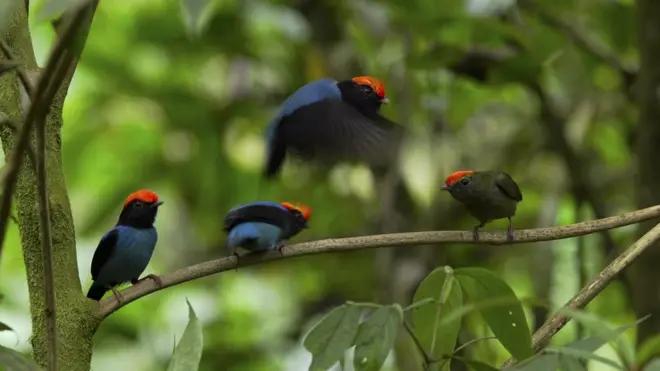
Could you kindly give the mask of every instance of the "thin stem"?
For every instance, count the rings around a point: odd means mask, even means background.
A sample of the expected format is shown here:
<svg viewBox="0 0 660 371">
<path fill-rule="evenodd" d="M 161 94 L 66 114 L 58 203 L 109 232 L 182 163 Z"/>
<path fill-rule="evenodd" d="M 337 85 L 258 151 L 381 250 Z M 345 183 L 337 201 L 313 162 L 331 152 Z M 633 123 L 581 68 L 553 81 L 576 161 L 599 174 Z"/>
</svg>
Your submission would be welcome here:
<svg viewBox="0 0 660 371">
<path fill-rule="evenodd" d="M 382 307 L 382 305 L 374 303 L 363 302 L 359 302 L 347 301 L 346 304 L 361 307 L 377 309 L 381 307 Z"/>
<path fill-rule="evenodd" d="M 430 298 L 426 298 L 424 299 L 416 302 L 404 308 L 403 309 L 404 312 L 410 311 L 419 307 L 432 303 L 437 303 L 436 299 Z"/>
<path fill-rule="evenodd" d="M 480 341 L 487 340 L 497 339 L 497 337 L 493 336 L 489 336 L 491 337 L 488 337 L 473 339 L 463 344 L 455 349 L 453 353 L 454 354 L 458 353 L 461 350 L 467 347 L 468 346 Z"/>
<path fill-rule="evenodd" d="M 410 336 L 423 357 L 424 361 L 424 367 L 426 370 L 433 361 L 431 357 L 424 348 L 421 342 L 405 319 L 402 321 L 404 328 Z"/>
<path fill-rule="evenodd" d="M 517 230 L 514 241 L 508 241 L 505 232 L 481 232 L 479 241 L 473 241 L 472 231 L 435 231 L 400 233 L 320 240 L 288 245 L 282 249 L 282 254 L 275 252 L 260 254 L 247 254 L 241 257 L 239 265 L 234 257 L 228 257 L 211 260 L 177 270 L 160 276 L 163 285 L 159 286 L 151 280 L 143 281 L 122 291 L 122 302 L 118 303 L 114 296 L 102 300 L 96 316 L 104 318 L 120 308 L 140 298 L 160 290 L 199 278 L 242 267 L 250 266 L 302 256 L 331 252 L 351 251 L 360 249 L 384 247 L 394 247 L 455 243 L 501 245 L 557 240 L 585 235 L 633 224 L 660 217 L 660 205 L 606 218 L 557 227 Z"/>
<path fill-rule="evenodd" d="M 563 308 L 578 309 L 582 309 L 596 297 L 613 279 L 617 275 L 626 268 L 648 248 L 660 240 L 660 224 L 658 224 L 639 239 L 601 271 L 592 281 L 582 288 L 572 299 L 567 302 Z M 534 334 L 532 338 L 532 345 L 534 352 L 539 352 L 547 346 L 554 335 L 562 329 L 568 322 L 571 319 L 560 310 L 541 326 Z M 501 367 L 504 368 L 516 362 L 515 359 L 510 357 Z"/>
</svg>

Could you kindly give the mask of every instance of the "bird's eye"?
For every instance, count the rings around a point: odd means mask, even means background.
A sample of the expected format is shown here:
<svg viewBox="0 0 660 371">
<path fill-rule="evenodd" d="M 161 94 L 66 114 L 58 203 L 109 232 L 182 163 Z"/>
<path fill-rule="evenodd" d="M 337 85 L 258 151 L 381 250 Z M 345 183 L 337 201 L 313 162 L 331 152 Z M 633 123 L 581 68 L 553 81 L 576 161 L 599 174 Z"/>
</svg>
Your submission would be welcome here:
<svg viewBox="0 0 660 371">
<path fill-rule="evenodd" d="M 462 178 L 464 179 L 461 179 L 460 183 L 464 186 L 468 185 L 470 182 L 471 181 L 467 178 Z"/>
<path fill-rule="evenodd" d="M 138 201 L 135 202 L 135 207 L 139 209 L 143 207 L 144 205 L 144 203 L 143 202 L 138 200 Z"/>
<path fill-rule="evenodd" d="M 374 92 L 373 91 L 369 86 L 364 86 L 363 84 L 362 89 L 362 93 L 365 95 L 370 95 Z"/>
</svg>

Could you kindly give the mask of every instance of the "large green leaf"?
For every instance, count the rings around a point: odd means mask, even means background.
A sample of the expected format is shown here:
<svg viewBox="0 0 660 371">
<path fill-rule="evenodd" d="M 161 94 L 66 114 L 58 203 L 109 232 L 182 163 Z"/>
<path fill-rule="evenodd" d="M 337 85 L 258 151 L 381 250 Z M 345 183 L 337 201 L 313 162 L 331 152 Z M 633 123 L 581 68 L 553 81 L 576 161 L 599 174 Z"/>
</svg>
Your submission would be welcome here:
<svg viewBox="0 0 660 371">
<path fill-rule="evenodd" d="M 43 0 L 36 4 L 35 8 L 36 8 L 39 20 L 46 21 L 59 17 L 68 10 L 78 6 L 84 3 L 89 2 L 89 0 Z"/>
<path fill-rule="evenodd" d="M 372 313 L 368 319 L 360 324 L 355 341 L 354 368 L 357 371 L 376 371 L 380 370 L 394 344 L 403 319 L 403 312 L 399 305 L 393 304 L 394 305 L 384 306 L 377 309 Z"/>
<path fill-rule="evenodd" d="M 461 316 L 455 316 L 450 320 L 446 320 L 447 315 L 461 307 L 463 300 L 461 289 L 454 277 L 450 267 L 442 267 L 434 270 L 420 283 L 415 294 L 413 304 L 430 298 L 434 300 L 432 304 L 415 307 L 412 311 L 412 325 L 413 331 L 431 358 L 438 359 L 444 355 L 452 355 L 461 324 Z M 439 365 L 435 364 L 431 367 L 436 370 Z M 448 361 L 445 368 L 449 369 Z"/>
<path fill-rule="evenodd" d="M 492 272 L 481 268 L 461 268 L 454 271 L 462 289 L 473 303 L 498 299 L 505 299 L 508 303 L 496 306 L 479 307 L 480 313 L 491 329 L 494 334 L 502 344 L 514 357 L 520 361 L 532 356 L 531 337 L 522 306 L 512 289 L 505 282 Z"/>
<path fill-rule="evenodd" d="M 202 327 L 190 303 L 186 300 L 189 310 L 189 321 L 179 342 L 176 347 L 171 361 L 168 367 L 167 371 L 191 371 L 198 370 L 203 348 L 203 338 Z"/>
<path fill-rule="evenodd" d="M 30 360 L 25 357 L 20 353 L 11 349 L 1 346 L 0 347 L 0 368 L 4 371 L 43 371 L 37 364 Z"/>
<path fill-rule="evenodd" d="M 358 306 L 345 304 L 334 309 L 315 326 L 305 338 L 303 345 L 312 355 L 313 359 L 309 369 L 312 370 L 326 370 L 332 366 L 343 357 L 345 351 L 353 345 L 358 329 L 361 310 Z"/>
<path fill-rule="evenodd" d="M 637 351 L 635 360 L 637 364 L 645 364 L 652 358 L 660 354 L 660 333 L 646 339 L 639 347 Z"/>
</svg>

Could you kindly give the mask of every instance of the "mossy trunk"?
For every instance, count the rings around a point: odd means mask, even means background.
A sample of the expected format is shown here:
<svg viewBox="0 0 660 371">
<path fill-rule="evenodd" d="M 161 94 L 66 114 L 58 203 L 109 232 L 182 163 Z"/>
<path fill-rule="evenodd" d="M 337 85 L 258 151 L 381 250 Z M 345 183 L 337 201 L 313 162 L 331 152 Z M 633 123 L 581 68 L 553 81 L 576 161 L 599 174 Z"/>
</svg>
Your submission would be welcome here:
<svg viewBox="0 0 660 371">
<path fill-rule="evenodd" d="M 61 161 L 61 146 L 62 108 L 69 82 L 60 88 L 47 118 L 46 163 L 52 232 L 54 275 L 57 311 L 58 363 L 60 370 L 73 371 L 85 371 L 90 369 L 92 350 L 92 337 L 98 321 L 93 318 L 91 302 L 83 295 L 78 272 L 73 221 Z M 35 170 L 25 156 L 20 171 L 14 199 L 18 212 L 19 227 L 23 254 L 26 265 L 33 332 L 31 338 L 35 360 L 42 366 L 46 366 L 48 349 L 45 328 L 44 277 Z M 27 22 L 27 11 L 23 0 L 10 0 L 11 24 L 1 37 L 8 43 L 15 57 L 22 62 L 26 70 L 33 75 L 38 72 Z M 22 122 L 27 105 L 15 74 L 5 74 L 0 80 L 0 110 L 18 122 Z M 0 128 L 0 136 L 7 161 L 16 138 L 8 128 Z"/>
</svg>

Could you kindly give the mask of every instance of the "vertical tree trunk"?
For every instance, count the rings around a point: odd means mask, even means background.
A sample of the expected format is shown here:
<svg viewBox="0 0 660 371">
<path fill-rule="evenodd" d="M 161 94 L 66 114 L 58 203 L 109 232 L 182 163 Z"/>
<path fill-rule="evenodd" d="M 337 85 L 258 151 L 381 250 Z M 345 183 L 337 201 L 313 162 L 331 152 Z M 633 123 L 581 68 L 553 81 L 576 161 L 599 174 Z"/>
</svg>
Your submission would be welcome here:
<svg viewBox="0 0 660 371">
<path fill-rule="evenodd" d="M 639 105 L 639 118 L 635 148 L 637 156 L 637 165 L 638 203 L 640 207 L 660 204 L 660 174 L 657 162 L 660 157 L 660 2 L 653 0 L 637 0 L 637 16 L 640 63 L 640 70 L 637 78 L 635 96 Z M 660 259 L 660 245 L 646 251 L 646 258 L 638 260 L 632 267 L 629 274 L 631 279 L 633 304 L 638 317 L 648 314 L 655 314 L 644 325 L 638 328 L 638 341 L 660 332 L 660 302 L 660 271 L 657 266 Z M 641 224 L 639 231 L 640 235 L 649 230 L 657 220 Z"/>
<path fill-rule="evenodd" d="M 58 362 L 60 370 L 73 371 L 85 371 L 90 369 L 92 350 L 92 336 L 98 324 L 92 313 L 91 302 L 83 295 L 78 275 L 74 229 L 71 212 L 61 161 L 61 144 L 62 108 L 68 85 L 68 81 L 58 92 L 47 119 L 46 134 L 46 167 L 48 174 L 48 188 L 52 229 L 53 254 L 57 310 Z M 26 266 L 33 331 L 31 338 L 35 360 L 42 366 L 46 366 L 47 352 L 45 321 L 44 275 L 43 270 L 35 171 L 30 162 L 24 159 L 19 175 L 16 193 L 14 197 L 17 206 L 22 250 Z M 29 31 L 25 4 L 24 0 L 11 0 L 10 13 L 2 16 L 11 16 L 11 26 L 1 36 L 10 47 L 14 55 L 31 75 L 38 72 Z M 5 74 L 0 79 L 0 111 L 6 114 L 17 122 L 22 122 L 25 113 L 27 98 L 23 95 L 15 74 Z M 0 129 L 0 136 L 5 154 L 9 157 L 15 138 L 11 131 L 5 127 Z"/>
</svg>

